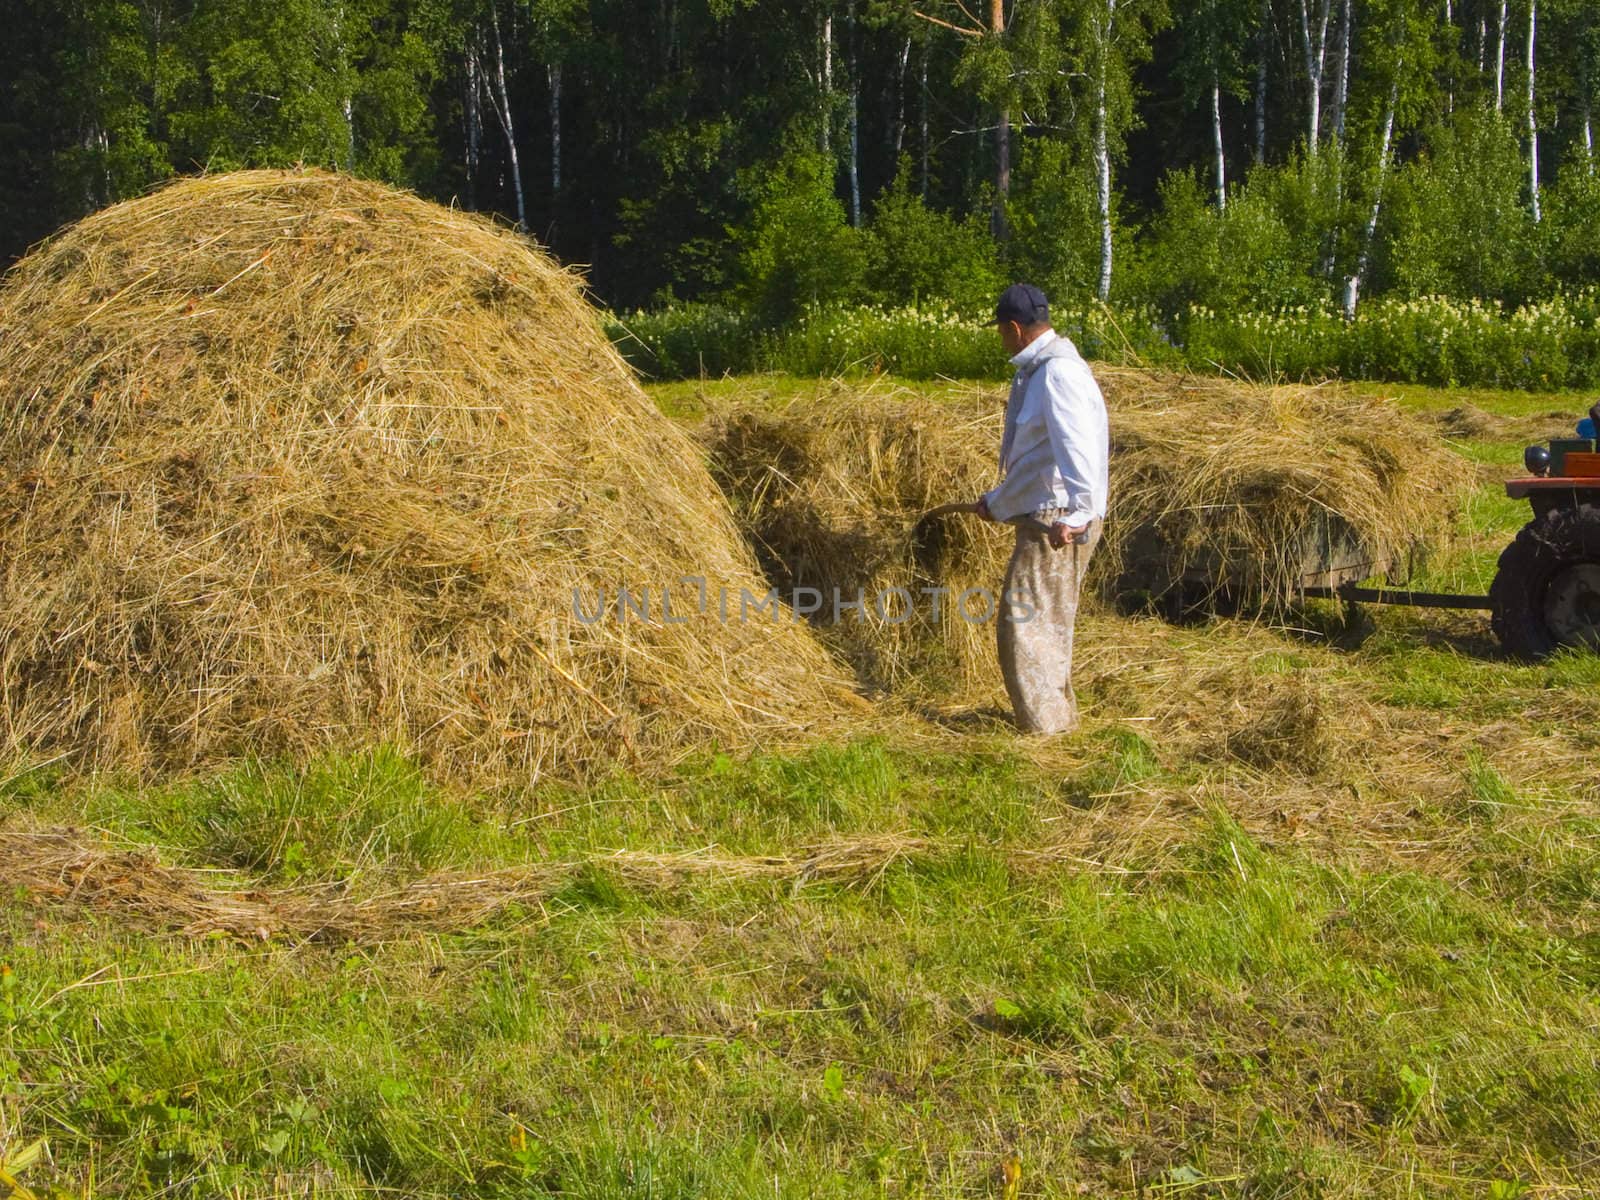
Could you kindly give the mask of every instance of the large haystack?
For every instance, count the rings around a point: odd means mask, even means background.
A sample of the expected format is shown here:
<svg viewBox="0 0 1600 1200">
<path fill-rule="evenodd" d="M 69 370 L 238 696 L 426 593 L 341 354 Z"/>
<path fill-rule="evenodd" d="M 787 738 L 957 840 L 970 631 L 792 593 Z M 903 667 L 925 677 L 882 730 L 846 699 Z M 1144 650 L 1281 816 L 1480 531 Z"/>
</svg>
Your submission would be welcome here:
<svg viewBox="0 0 1600 1200">
<path fill-rule="evenodd" d="M 1404 567 L 1447 533 L 1466 472 L 1433 431 L 1386 402 L 1368 400 L 1336 386 L 1268 388 L 1096 365 L 1112 423 L 1112 513 L 1090 576 L 1101 596 L 1184 602 L 1214 589 L 1269 615 L 1294 600 L 1299 588 Z M 919 513 L 947 501 L 972 500 L 995 481 L 1005 393 L 993 389 L 933 398 L 880 383 L 795 401 L 775 409 L 758 401 L 715 413 L 703 430 L 714 468 L 769 569 L 783 582 L 872 593 L 887 587 L 997 588 L 1011 547 L 1009 532 L 960 515 L 913 533 Z M 994 683 L 992 626 L 970 624 L 947 606 L 936 623 L 925 605 L 915 620 L 897 625 L 871 618 L 825 631 L 871 683 L 893 687 L 931 660 L 947 658 L 960 681 Z M 1339 568 L 1331 578 L 1311 575 L 1319 563 Z"/>
<path fill-rule="evenodd" d="M 836 704 L 829 659 L 804 628 L 782 619 L 739 623 L 696 612 L 698 585 L 766 591 L 695 446 L 657 413 L 601 334 L 576 282 L 521 236 L 385 187 L 320 173 L 253 172 L 185 181 L 89 218 L 35 251 L 7 277 L 0 306 L 0 747 L 108 767 L 194 765 L 239 753 L 290 754 L 388 739 L 416 752 L 441 775 L 487 781 L 679 751 L 704 739 L 738 741 L 815 724 Z M 618 588 L 649 589 L 649 618 L 614 611 Z M 574 592 L 587 616 L 604 595 L 610 614 L 590 624 L 574 615 Z M 671 584 L 678 621 L 661 621 L 660 589 Z"/>
</svg>

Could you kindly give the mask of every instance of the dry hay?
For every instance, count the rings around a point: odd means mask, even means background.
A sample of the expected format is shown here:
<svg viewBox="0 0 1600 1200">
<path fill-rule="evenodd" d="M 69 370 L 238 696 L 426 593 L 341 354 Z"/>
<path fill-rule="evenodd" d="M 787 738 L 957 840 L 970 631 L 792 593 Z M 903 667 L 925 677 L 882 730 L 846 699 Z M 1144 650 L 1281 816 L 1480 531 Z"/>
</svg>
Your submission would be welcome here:
<svg viewBox="0 0 1600 1200">
<path fill-rule="evenodd" d="M 986 454 L 998 445 L 990 406 L 980 403 L 945 406 L 881 384 L 860 391 L 836 385 L 825 397 L 796 399 L 777 409 L 737 408 L 714 415 L 703 429 L 714 473 L 731 500 L 769 576 L 786 596 L 803 587 L 823 593 L 818 629 L 850 661 L 868 686 L 893 687 L 917 679 L 938 683 L 952 666 L 959 682 L 969 682 L 993 634 L 988 626 L 962 618 L 959 597 L 968 588 L 995 589 L 1009 547 L 1001 532 L 972 517 L 952 516 L 918 525 L 921 514 L 947 501 L 971 500 L 992 484 L 993 466 Z M 852 602 L 860 595 L 867 601 L 862 609 L 844 609 L 834 621 L 834 596 Z M 920 589 L 942 586 L 951 590 L 938 604 Z M 893 589 L 903 589 L 914 600 L 908 611 L 902 595 L 874 603 Z M 983 603 L 973 596 L 967 611 L 978 615 Z"/>
<path fill-rule="evenodd" d="M 1271 388 L 1096 365 L 1112 418 L 1111 516 L 1090 574 L 1101 596 L 1171 601 L 1223 590 L 1254 609 L 1278 616 L 1303 585 L 1340 581 L 1310 573 L 1329 562 L 1358 577 L 1407 566 L 1446 534 L 1469 473 L 1429 428 L 1388 403 L 1364 398 L 1336 386 Z M 709 417 L 702 431 L 716 473 L 772 577 L 781 584 L 872 595 L 896 586 L 998 589 L 1011 547 L 1010 531 L 963 516 L 948 517 L 912 536 L 919 514 L 941 503 L 974 499 L 994 483 L 1005 396 L 992 390 L 937 398 L 878 383 L 794 400 L 776 409 L 737 403 Z M 922 601 L 915 620 L 896 626 L 871 613 L 826 632 L 869 684 L 896 687 L 944 656 L 960 683 L 994 680 L 992 627 L 965 621 L 947 604 L 938 622 Z"/>
<path fill-rule="evenodd" d="M 142 928 L 191 936 L 222 934 L 247 940 L 378 941 L 420 931 L 451 932 L 470 929 L 534 908 L 589 872 L 602 871 L 641 891 L 671 891 L 705 881 L 781 883 L 794 890 L 815 882 L 870 885 L 897 862 L 961 854 L 968 844 L 897 835 L 843 837 L 805 847 L 791 855 L 735 856 L 710 853 L 656 853 L 620 850 L 572 860 L 555 860 L 478 872 L 449 871 L 428 875 L 363 895 L 350 895 L 341 884 L 275 888 L 241 886 L 212 871 L 166 865 L 149 849 L 119 849 L 84 831 L 61 827 L 0 830 L 0 871 L 17 905 L 44 911 L 99 913 Z M 1019 869 L 1066 865 L 1078 871 L 1129 872 L 1082 857 L 1076 844 L 1013 850 L 1010 858 Z"/>
<path fill-rule="evenodd" d="M 1265 772 L 1288 771 L 1311 777 L 1326 771 L 1335 760 L 1338 749 L 1323 698 L 1302 676 L 1289 676 L 1279 681 L 1259 681 L 1248 697 L 1250 714 L 1222 735 L 1220 755 Z"/>
<path fill-rule="evenodd" d="M 1304 586 L 1327 585 L 1386 572 L 1404 574 L 1446 536 L 1472 473 L 1429 428 L 1391 403 L 1360 396 L 1335 385 L 1262 388 L 1228 381 L 1163 376 L 1122 368 L 1096 368 L 1113 416 L 1113 520 L 1108 531 L 1102 581 L 1121 595 L 1140 590 L 1157 599 L 1193 584 L 1230 593 L 1232 599 L 1278 613 Z"/>
<path fill-rule="evenodd" d="M 1499 435 L 1505 423 L 1499 418 L 1469 403 L 1464 403 L 1437 415 L 1436 419 L 1442 433 L 1447 437 L 1460 440 L 1483 439 Z"/>
<path fill-rule="evenodd" d="M 386 739 L 417 755 L 438 775 L 478 781 L 589 769 L 618 757 L 670 759 L 697 741 L 792 735 L 836 710 L 829 658 L 805 631 L 785 621 L 740 626 L 699 618 L 677 627 L 659 621 L 659 589 L 686 576 L 761 592 L 755 566 L 694 445 L 656 412 L 605 339 L 574 278 L 518 234 L 379 185 L 321 173 L 257 172 L 188 180 L 90 217 L 37 249 L 8 275 L 0 301 L 0 747 L 99 767 L 187 767 L 242 753 L 294 755 Z M 576 620 L 574 590 L 588 608 L 620 587 L 650 588 L 656 620 Z M 695 589 L 674 594 L 682 615 Z"/>
</svg>

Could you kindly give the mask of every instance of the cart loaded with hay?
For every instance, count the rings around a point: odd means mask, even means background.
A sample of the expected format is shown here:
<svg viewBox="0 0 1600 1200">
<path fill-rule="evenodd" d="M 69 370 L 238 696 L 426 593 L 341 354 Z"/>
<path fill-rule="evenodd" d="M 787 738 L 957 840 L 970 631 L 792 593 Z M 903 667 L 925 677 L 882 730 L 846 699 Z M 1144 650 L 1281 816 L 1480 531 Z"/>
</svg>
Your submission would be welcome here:
<svg viewBox="0 0 1600 1200">
<path fill-rule="evenodd" d="M 1538 659 L 1562 647 L 1600 647 L 1600 404 L 1568 439 L 1527 451 L 1528 478 L 1508 482 L 1508 494 L 1531 501 L 1535 518 L 1504 554 L 1488 596 L 1415 591 L 1407 584 L 1450 537 L 1468 488 L 1465 465 L 1429 428 L 1394 405 L 1336 385 L 1269 387 L 1096 365 L 1112 423 L 1112 511 L 1089 577 L 1100 598 L 1121 608 L 1150 607 L 1173 617 L 1217 612 L 1281 618 L 1309 599 L 1492 611 L 1494 629 L 1510 654 Z M 835 384 L 817 395 L 776 409 L 756 398 L 712 415 L 703 432 L 713 465 L 771 576 L 785 585 L 868 593 L 943 588 L 953 595 L 997 584 L 1011 546 L 1005 532 L 968 515 L 994 478 L 1004 395 L 981 389 L 932 397 L 879 382 L 860 389 Z M 873 686 L 893 687 L 938 660 L 969 682 L 993 677 L 991 638 L 949 604 L 896 622 L 876 613 L 823 632 Z"/>
</svg>

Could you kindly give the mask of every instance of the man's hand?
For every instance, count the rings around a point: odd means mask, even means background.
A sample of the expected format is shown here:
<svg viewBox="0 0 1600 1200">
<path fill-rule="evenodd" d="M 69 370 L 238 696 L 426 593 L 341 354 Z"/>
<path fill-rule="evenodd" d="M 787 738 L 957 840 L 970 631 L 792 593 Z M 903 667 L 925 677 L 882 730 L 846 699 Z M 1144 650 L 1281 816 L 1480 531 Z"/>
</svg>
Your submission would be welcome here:
<svg viewBox="0 0 1600 1200">
<path fill-rule="evenodd" d="M 1081 536 L 1088 528 L 1088 524 L 1077 526 L 1071 526 L 1063 522 L 1056 522 L 1051 527 L 1048 537 L 1049 544 L 1055 549 L 1061 549 Z"/>
<path fill-rule="evenodd" d="M 988 506 L 986 497 L 981 497 L 976 501 L 975 512 L 983 520 L 992 522 L 995 520 Z"/>
</svg>

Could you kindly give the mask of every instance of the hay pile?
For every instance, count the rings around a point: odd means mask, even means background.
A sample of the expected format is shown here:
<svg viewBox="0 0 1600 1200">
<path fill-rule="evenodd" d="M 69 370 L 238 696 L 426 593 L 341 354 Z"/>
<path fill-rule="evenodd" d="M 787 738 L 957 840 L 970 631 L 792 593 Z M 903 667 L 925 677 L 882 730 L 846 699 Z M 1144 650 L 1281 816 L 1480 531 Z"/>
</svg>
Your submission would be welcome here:
<svg viewBox="0 0 1600 1200">
<path fill-rule="evenodd" d="M 1171 603 L 1225 592 L 1231 600 L 1277 616 L 1303 586 L 1399 570 L 1446 535 L 1467 474 L 1431 429 L 1395 408 L 1334 386 L 1269 388 L 1096 365 L 1112 418 L 1112 512 L 1090 578 L 1102 597 Z M 856 391 L 842 387 L 774 409 L 755 402 L 712 414 L 702 432 L 717 475 L 775 579 L 829 590 L 939 585 L 998 588 L 1010 550 L 1010 532 L 967 517 L 945 518 L 931 536 L 908 537 L 919 513 L 942 502 L 973 499 L 995 481 L 1005 393 L 992 389 L 935 398 L 878 383 Z M 892 688 L 942 652 L 962 682 L 993 681 L 992 626 L 972 626 L 946 611 L 937 624 L 927 614 L 898 627 L 876 620 L 825 631 L 871 683 Z"/>
<path fill-rule="evenodd" d="M 1178 589 L 1224 591 L 1234 601 L 1280 613 L 1304 586 L 1328 585 L 1387 572 L 1403 574 L 1447 536 L 1471 474 L 1428 426 L 1389 403 L 1360 396 L 1338 386 L 1254 387 L 1219 379 L 1177 378 L 1123 368 L 1096 368 L 1112 414 L 1114 527 L 1111 531 L 1102 584 L 1120 596 L 1139 591 L 1157 600 Z"/>
<path fill-rule="evenodd" d="M 859 681 L 869 688 L 892 689 L 916 680 L 935 688 L 974 683 L 991 658 L 992 626 L 963 618 L 958 598 L 967 588 L 995 589 L 1010 547 L 1006 532 L 967 515 L 918 524 L 920 515 L 947 501 L 971 500 L 992 485 L 998 436 L 992 404 L 980 400 L 946 406 L 880 383 L 858 390 L 835 384 L 824 396 L 795 399 L 776 409 L 739 406 L 712 414 L 702 429 L 714 475 L 730 498 L 769 576 L 787 596 L 802 587 L 824 593 L 823 609 L 814 618 L 819 634 L 857 669 Z M 868 600 L 862 611 L 841 608 L 840 620 L 834 621 L 833 597 L 852 602 L 859 592 Z M 873 602 L 894 588 L 908 591 L 915 602 L 908 611 L 897 596 L 879 609 Z M 950 588 L 937 604 L 922 588 Z M 974 596 L 966 611 L 979 616 L 982 602 Z"/>
<path fill-rule="evenodd" d="M 387 739 L 416 754 L 440 776 L 485 781 L 659 755 L 669 759 L 703 738 L 726 742 L 795 732 L 837 711 L 830 659 L 803 628 L 784 620 L 741 626 L 698 615 L 680 626 L 660 621 L 660 589 L 687 577 L 762 592 L 755 566 L 692 442 L 659 416 L 600 332 L 575 280 L 521 236 L 382 186 L 320 173 L 255 172 L 190 180 L 92 216 L 35 251 L 7 276 L 0 306 L 0 749 L 120 768 L 191 766 L 243 753 L 296 754 Z M 576 619 L 622 587 L 649 589 L 651 619 Z M 698 588 L 677 584 L 675 612 L 692 609 Z"/>
</svg>

